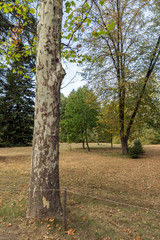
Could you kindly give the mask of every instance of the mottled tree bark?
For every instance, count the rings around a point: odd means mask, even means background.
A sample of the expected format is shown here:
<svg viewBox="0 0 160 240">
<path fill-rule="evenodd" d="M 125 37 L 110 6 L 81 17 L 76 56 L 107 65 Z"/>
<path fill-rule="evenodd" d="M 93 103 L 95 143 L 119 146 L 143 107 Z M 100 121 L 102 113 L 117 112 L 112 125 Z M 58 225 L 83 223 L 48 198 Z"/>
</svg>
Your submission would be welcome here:
<svg viewBox="0 0 160 240">
<path fill-rule="evenodd" d="M 33 142 L 30 185 L 29 200 L 27 215 L 28 218 L 39 218 L 52 217 L 63 214 L 60 201 L 59 184 L 59 113 L 60 91 L 60 86 L 65 74 L 65 72 L 61 64 L 61 32 L 62 10 L 62 0 L 40 0 L 40 17 L 38 27 L 37 59 L 36 72 L 36 93 L 35 108 L 34 131 Z"/>
</svg>

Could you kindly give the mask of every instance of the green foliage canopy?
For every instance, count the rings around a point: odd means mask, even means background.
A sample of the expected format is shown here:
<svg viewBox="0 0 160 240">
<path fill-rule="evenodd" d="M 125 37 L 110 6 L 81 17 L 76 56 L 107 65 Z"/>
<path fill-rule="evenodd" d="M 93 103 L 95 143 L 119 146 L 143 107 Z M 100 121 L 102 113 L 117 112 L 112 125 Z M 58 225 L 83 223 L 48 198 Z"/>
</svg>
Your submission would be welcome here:
<svg viewBox="0 0 160 240">
<path fill-rule="evenodd" d="M 68 142 L 80 142 L 84 143 L 86 140 L 86 144 L 88 144 L 88 139 L 93 130 L 97 125 L 97 117 L 99 109 L 99 104 L 95 95 L 92 90 L 90 90 L 86 87 L 84 86 L 83 88 L 79 88 L 76 92 L 74 91 L 71 93 L 67 99 L 66 103 L 65 112 L 64 116 L 61 121 L 61 125 L 66 132 Z"/>
</svg>

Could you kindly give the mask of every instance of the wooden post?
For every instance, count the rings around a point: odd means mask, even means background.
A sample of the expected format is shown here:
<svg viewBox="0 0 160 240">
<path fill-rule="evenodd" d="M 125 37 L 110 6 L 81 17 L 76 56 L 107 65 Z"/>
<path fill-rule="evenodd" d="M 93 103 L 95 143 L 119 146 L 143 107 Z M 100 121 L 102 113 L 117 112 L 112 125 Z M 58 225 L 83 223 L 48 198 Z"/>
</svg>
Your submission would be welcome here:
<svg viewBox="0 0 160 240">
<path fill-rule="evenodd" d="M 65 187 L 64 191 L 63 202 L 63 227 L 66 232 L 66 209 L 67 195 L 67 190 Z"/>
</svg>

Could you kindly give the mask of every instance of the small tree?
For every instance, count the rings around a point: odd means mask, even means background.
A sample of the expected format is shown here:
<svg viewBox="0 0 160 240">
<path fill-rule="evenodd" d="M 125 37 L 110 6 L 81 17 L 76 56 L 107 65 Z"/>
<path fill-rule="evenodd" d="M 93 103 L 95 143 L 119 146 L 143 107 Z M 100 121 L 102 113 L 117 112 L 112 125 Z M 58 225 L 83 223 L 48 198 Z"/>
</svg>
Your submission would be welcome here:
<svg viewBox="0 0 160 240">
<path fill-rule="evenodd" d="M 136 140 L 135 142 L 134 140 L 134 145 L 129 147 L 128 149 L 128 153 L 131 158 L 140 158 L 138 157 L 144 153 L 143 148 L 141 144 L 140 140 Z"/>
<path fill-rule="evenodd" d="M 78 91 L 77 92 L 73 91 L 70 95 L 67 100 L 65 112 L 65 118 L 62 122 L 62 125 L 65 130 L 67 134 L 68 141 L 75 142 L 82 142 L 84 149 L 86 143 L 88 150 L 89 151 L 90 151 L 89 144 L 88 145 L 89 132 L 93 130 L 93 128 L 95 128 L 97 124 L 98 106 L 97 99 L 93 92 L 85 87 L 78 89 Z"/>
</svg>

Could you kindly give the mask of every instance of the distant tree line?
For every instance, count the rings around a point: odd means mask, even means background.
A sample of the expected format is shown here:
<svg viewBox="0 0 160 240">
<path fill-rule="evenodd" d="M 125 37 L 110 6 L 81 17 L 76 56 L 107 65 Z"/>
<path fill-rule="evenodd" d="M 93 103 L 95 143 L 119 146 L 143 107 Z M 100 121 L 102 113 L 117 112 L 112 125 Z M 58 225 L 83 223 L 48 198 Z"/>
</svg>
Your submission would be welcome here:
<svg viewBox="0 0 160 240">
<path fill-rule="evenodd" d="M 137 0 L 136 4 L 118 1 L 113 2 L 105 2 L 100 6 L 96 1 L 94 11 L 90 10 L 90 19 L 84 21 L 83 26 L 80 30 L 85 33 L 78 37 L 78 52 L 83 47 L 87 50 L 82 62 L 79 61 L 83 68 L 82 76 L 87 82 L 89 87 L 84 87 L 72 92 L 68 97 L 61 95 L 61 101 L 60 110 L 61 114 L 60 125 L 60 142 L 81 142 L 83 147 L 89 149 L 89 142 L 110 142 L 112 147 L 114 142 L 121 142 L 124 153 L 126 149 L 128 142 L 139 138 L 146 143 L 159 143 L 160 135 L 160 117 L 159 66 L 160 42 L 159 31 L 159 3 L 155 1 L 151 4 Z M 17 6 L 9 12 L 7 8 L 0 11 L 0 56 L 1 60 L 0 65 L 0 146 L 15 145 L 26 145 L 32 143 L 35 82 L 35 52 L 32 51 L 36 41 L 36 34 L 37 20 L 30 2 L 28 6 L 25 2 L 23 8 Z M 144 15 L 144 11 L 151 15 L 150 19 Z M 69 57 L 74 58 L 69 51 Z M 65 56 L 65 51 L 61 54 Z"/>
<path fill-rule="evenodd" d="M 89 89 L 89 88 L 85 86 L 75 91 L 73 90 L 67 98 L 61 93 L 60 116 L 60 142 L 65 142 L 72 143 L 70 142 L 82 143 L 83 148 L 87 147 L 90 152 L 89 142 L 95 142 L 99 143 L 101 142 L 110 143 L 112 148 L 114 143 L 120 143 L 119 127 L 118 114 L 118 100 L 103 101 L 101 98 L 97 97 L 93 90 Z M 137 139 L 141 139 L 142 143 L 151 144 L 156 144 L 160 143 L 160 127 L 159 123 L 160 115 L 160 103 L 158 98 L 159 92 L 154 91 L 154 99 L 150 100 L 149 94 L 153 93 L 153 89 L 156 82 L 153 80 L 146 94 L 146 98 L 144 98 L 143 103 L 137 115 L 136 120 L 133 125 L 129 140 L 130 143 Z"/>
</svg>

